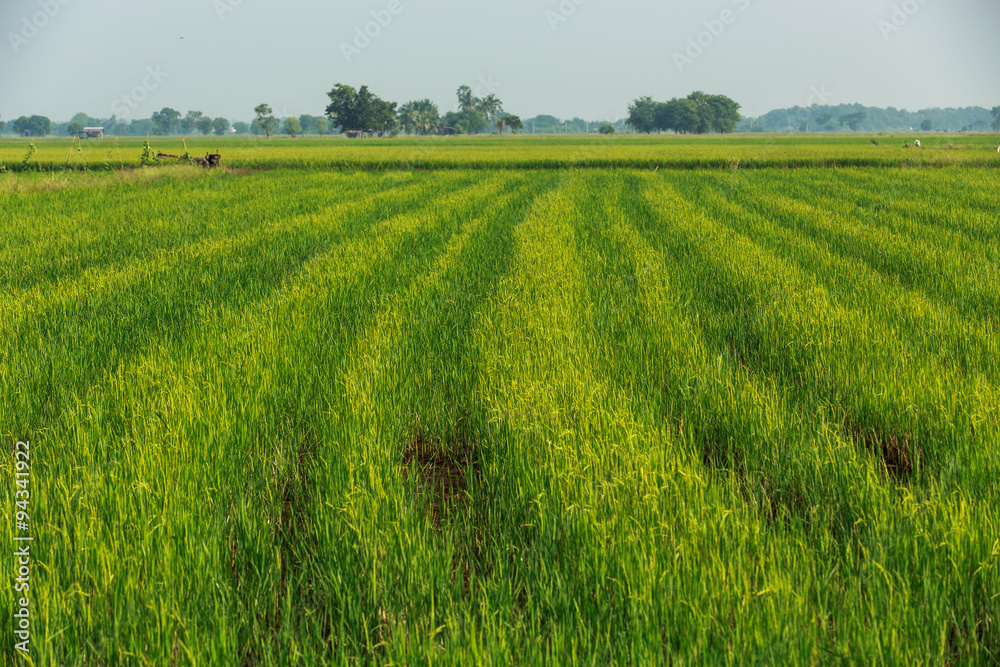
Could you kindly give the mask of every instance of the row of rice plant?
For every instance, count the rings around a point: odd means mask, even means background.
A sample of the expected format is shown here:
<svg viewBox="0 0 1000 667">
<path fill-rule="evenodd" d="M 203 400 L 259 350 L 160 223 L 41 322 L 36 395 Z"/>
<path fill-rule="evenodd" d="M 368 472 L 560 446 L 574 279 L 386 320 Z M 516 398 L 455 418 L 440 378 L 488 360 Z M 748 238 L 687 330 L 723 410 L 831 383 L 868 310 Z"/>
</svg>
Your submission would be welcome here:
<svg viewBox="0 0 1000 667">
<path fill-rule="evenodd" d="M 169 169 L 152 176 L 19 174 L 0 200 L 15 215 L 0 222 L 0 423 L 8 441 L 33 440 L 36 555 L 34 664 L 613 663 L 743 664 L 766 663 L 986 664 L 1000 657 L 1000 507 L 996 485 L 1000 431 L 996 315 L 998 238 L 990 203 L 999 181 L 991 170 L 606 171 L 602 170 L 336 172 L 299 168 L 247 174 Z M 0 499 L 8 519 L 14 490 L 5 483 Z M 12 609 L 10 588 L 0 591 L 0 608 Z"/>
</svg>

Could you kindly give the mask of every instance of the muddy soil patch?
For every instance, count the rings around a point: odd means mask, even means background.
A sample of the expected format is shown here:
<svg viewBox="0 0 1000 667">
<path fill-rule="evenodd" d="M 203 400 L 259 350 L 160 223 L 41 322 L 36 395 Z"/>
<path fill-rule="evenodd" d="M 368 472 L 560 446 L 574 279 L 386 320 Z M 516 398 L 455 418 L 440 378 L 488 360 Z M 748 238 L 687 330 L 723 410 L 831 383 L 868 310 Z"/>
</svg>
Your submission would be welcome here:
<svg viewBox="0 0 1000 667">
<path fill-rule="evenodd" d="M 848 423 L 846 431 L 855 442 L 876 457 L 880 463 L 882 468 L 889 476 L 898 481 L 906 481 L 911 477 L 918 458 L 921 453 L 921 448 L 906 434 L 871 428 L 865 428 L 855 424 Z"/>
<path fill-rule="evenodd" d="M 402 467 L 403 480 L 412 482 L 418 501 L 430 515 L 436 527 L 441 528 L 443 519 L 447 517 L 451 510 L 468 499 L 467 489 L 470 478 L 474 479 L 479 475 L 477 445 L 468 441 L 444 442 L 418 434 L 411 438 L 403 454 Z"/>
</svg>

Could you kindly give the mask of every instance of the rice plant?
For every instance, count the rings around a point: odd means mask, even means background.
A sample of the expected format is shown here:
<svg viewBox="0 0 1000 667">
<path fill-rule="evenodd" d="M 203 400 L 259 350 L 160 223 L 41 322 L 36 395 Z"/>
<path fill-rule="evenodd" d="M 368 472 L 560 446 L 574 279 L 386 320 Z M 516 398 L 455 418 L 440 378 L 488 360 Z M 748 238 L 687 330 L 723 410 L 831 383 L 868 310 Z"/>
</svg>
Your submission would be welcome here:
<svg viewBox="0 0 1000 667">
<path fill-rule="evenodd" d="M 624 141 L 600 147 L 527 138 L 518 143 L 458 141 L 413 158 L 411 143 L 228 144 L 221 171 L 174 166 L 128 169 L 6 174 L 0 199 L 0 428 L 7 443 L 1 497 L 8 543 L 13 545 L 14 442 L 31 439 L 34 543 L 32 664 L 241 664 L 990 664 L 1000 659 L 1000 331 L 1000 234 L 993 205 L 1000 180 L 987 155 L 892 157 L 870 168 L 866 145 L 820 141 L 769 152 L 766 142 Z M 0 608 L 13 609 L 15 592 L 3 587 Z M 40 141 L 38 159 L 50 166 L 50 149 Z M 9 621 L 0 638 L 13 645 Z"/>
</svg>

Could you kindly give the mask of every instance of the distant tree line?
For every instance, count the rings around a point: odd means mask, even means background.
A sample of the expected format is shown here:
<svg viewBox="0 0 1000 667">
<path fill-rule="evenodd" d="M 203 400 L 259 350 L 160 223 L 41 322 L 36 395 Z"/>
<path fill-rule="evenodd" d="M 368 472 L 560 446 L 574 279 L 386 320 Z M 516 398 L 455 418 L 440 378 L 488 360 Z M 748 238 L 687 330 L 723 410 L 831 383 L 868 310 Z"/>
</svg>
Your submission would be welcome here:
<svg viewBox="0 0 1000 667">
<path fill-rule="evenodd" d="M 190 111 L 184 114 L 174 109 L 167 107 L 156 112 L 149 118 L 126 121 L 113 117 L 106 119 L 91 117 L 84 113 L 76 113 L 69 122 L 53 122 L 43 116 L 22 117 L 9 123 L 0 122 L 0 132 L 23 134 L 27 131 L 33 136 L 62 136 L 80 134 L 85 127 L 105 127 L 105 135 L 120 136 L 136 136 L 155 135 L 160 136 L 183 135 L 223 136 L 233 134 L 261 134 L 282 132 L 290 134 L 329 134 L 329 121 L 324 117 L 316 117 L 305 114 L 296 118 L 276 119 L 266 122 L 267 127 L 262 126 L 259 116 L 249 123 L 240 121 L 232 122 L 222 117 L 212 118 L 199 111 Z M 272 114 L 269 108 L 266 115 Z"/>
<path fill-rule="evenodd" d="M 658 102 L 647 96 L 635 100 L 629 105 L 627 123 L 634 130 L 641 133 L 664 132 L 674 132 L 686 134 L 725 133 L 735 132 L 741 117 L 739 113 L 740 105 L 724 95 L 710 95 L 697 90 L 684 99 L 675 98 L 667 102 Z"/>
<path fill-rule="evenodd" d="M 277 118 L 267 104 L 263 114 L 256 113 L 250 122 L 237 121 L 230 123 L 226 118 L 213 118 L 209 127 L 209 117 L 198 111 L 189 111 L 187 115 L 168 107 L 154 113 L 152 117 L 129 121 L 115 118 L 97 118 L 79 112 L 66 122 L 49 122 L 49 130 L 45 130 L 46 117 L 21 117 L 18 121 L 0 122 L 0 132 L 21 134 L 27 128 L 33 136 L 51 135 L 63 136 L 81 132 L 84 127 L 104 126 L 106 135 L 114 136 L 222 135 L 228 134 L 245 135 L 323 135 L 340 132 L 342 128 L 331 124 L 331 117 L 302 114 L 296 117 Z M 493 103 L 489 96 L 482 99 L 469 95 L 464 85 L 459 91 L 457 110 L 441 114 L 436 104 L 428 99 L 416 100 L 401 105 L 396 111 L 397 127 L 391 131 L 417 135 L 448 134 L 472 134 L 496 131 L 498 125 L 501 132 L 519 132 L 545 134 L 625 133 L 630 129 L 624 119 L 613 121 L 587 121 L 579 117 L 563 120 L 551 115 L 541 115 L 523 120 L 504 111 L 501 103 L 492 121 L 487 110 Z"/>
<path fill-rule="evenodd" d="M 605 130 L 604 134 L 625 133 L 630 130 L 625 119 L 620 119 L 612 122 L 605 120 L 588 120 L 578 117 L 570 119 L 561 119 L 551 115 L 542 114 L 534 117 L 522 119 L 523 132 L 535 134 L 581 134 L 600 133 L 600 128 L 606 125 L 611 128 L 613 132 Z"/>
<path fill-rule="evenodd" d="M 886 108 L 868 107 L 858 104 L 845 104 L 836 106 L 816 105 L 774 110 L 757 118 L 745 118 L 740 122 L 738 131 L 745 132 L 883 132 L 937 131 L 942 132 L 982 132 L 991 129 L 1000 130 L 997 108 L 992 111 L 982 107 L 925 109 L 913 112 L 890 107 Z"/>
<path fill-rule="evenodd" d="M 86 127 L 103 127 L 106 135 L 132 135 L 137 136 L 149 134 L 165 135 L 182 134 L 224 135 L 232 132 L 230 122 L 224 118 L 212 118 L 199 111 L 189 111 L 185 117 L 179 112 L 169 108 L 164 108 L 148 119 L 138 119 L 130 122 L 113 117 L 106 119 L 92 117 L 82 112 L 74 115 L 70 121 L 54 123 L 44 116 L 21 117 L 10 123 L 6 129 L 18 135 L 43 136 L 51 135 L 60 136 L 81 134 Z M 0 133 L 5 130 L 4 124 L 0 124 Z"/>
<path fill-rule="evenodd" d="M 629 117 L 612 123 L 603 121 L 563 120 L 547 114 L 523 120 L 505 112 L 497 96 L 475 97 L 467 85 L 457 89 L 457 109 L 441 115 L 436 104 L 428 99 L 414 100 L 399 106 L 381 100 L 364 86 L 359 90 L 339 85 L 334 88 L 328 115 L 316 116 L 306 114 L 278 119 L 268 105 L 259 105 L 251 122 L 231 122 L 224 117 L 212 118 L 197 110 L 188 111 L 186 115 L 167 107 L 153 114 L 151 118 L 128 121 L 114 117 L 104 119 L 77 112 L 68 122 L 53 122 L 43 115 L 22 116 L 12 121 L 0 121 L 0 133 L 37 136 L 80 134 L 84 127 L 104 126 L 106 135 L 128 136 L 197 134 L 206 135 L 322 135 L 346 131 L 360 130 L 384 136 L 401 132 L 414 135 L 525 132 L 544 134 L 565 134 L 675 131 L 683 133 L 732 132 L 734 119 L 739 121 L 736 131 L 753 132 L 920 131 L 950 132 L 1000 130 L 1000 108 L 930 109 L 916 112 L 851 105 L 799 107 L 775 110 L 759 117 L 738 119 L 739 105 L 725 97 L 696 92 L 685 98 L 662 103 L 643 96 L 629 105 Z"/>
</svg>

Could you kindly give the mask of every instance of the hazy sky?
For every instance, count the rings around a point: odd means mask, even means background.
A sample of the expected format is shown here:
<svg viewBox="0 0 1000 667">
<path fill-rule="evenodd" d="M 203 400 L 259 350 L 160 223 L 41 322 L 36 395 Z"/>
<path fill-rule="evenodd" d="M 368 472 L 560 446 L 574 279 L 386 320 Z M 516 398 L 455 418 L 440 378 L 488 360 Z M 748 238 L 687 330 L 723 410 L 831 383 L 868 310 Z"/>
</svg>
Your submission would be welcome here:
<svg viewBox="0 0 1000 667">
<path fill-rule="evenodd" d="M 454 108 L 454 90 L 462 84 L 499 95 L 508 111 L 527 117 L 542 113 L 595 120 L 623 118 L 629 100 L 645 94 L 664 100 L 696 90 L 726 94 L 741 103 L 745 115 L 757 115 L 778 107 L 819 103 L 857 103 L 913 109 L 935 106 L 1000 105 L 1000 2 L 996 0 L 624 0 L 352 0 L 0 0 L 0 119 L 37 113 L 62 121 L 79 111 L 105 118 L 128 107 L 131 118 L 145 118 L 165 106 L 248 121 L 256 104 L 267 101 L 279 115 L 322 114 L 333 83 L 368 84 L 380 97 L 400 102 L 429 96 L 444 111 Z"/>
</svg>

